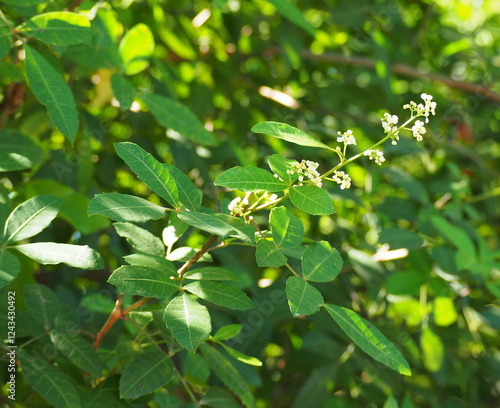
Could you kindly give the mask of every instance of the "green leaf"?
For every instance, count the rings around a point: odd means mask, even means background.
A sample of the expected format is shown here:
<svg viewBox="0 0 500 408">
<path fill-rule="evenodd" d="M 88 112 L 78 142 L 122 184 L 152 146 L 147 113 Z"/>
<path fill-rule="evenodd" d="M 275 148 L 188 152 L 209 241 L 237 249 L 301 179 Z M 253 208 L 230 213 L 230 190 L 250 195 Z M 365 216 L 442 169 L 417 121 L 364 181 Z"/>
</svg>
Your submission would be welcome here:
<svg viewBox="0 0 500 408">
<path fill-rule="evenodd" d="M 281 191 L 288 187 L 288 185 L 272 175 L 269 171 L 255 167 L 245 167 L 237 166 L 227 170 L 218 176 L 214 183 L 217 186 L 222 186 L 233 189 L 237 189 L 241 191 L 265 191 L 272 192 Z"/>
<path fill-rule="evenodd" d="M 179 200 L 183 206 L 192 211 L 196 211 L 200 208 L 202 200 L 202 191 L 196 187 L 194 183 L 190 180 L 188 176 L 186 175 L 173 165 L 169 164 L 163 164 L 168 170 L 175 181 L 178 189 L 179 195 Z"/>
<path fill-rule="evenodd" d="M 125 111 L 129 110 L 134 100 L 135 94 L 135 89 L 133 85 L 126 79 L 121 75 L 116 73 L 111 76 L 111 84 L 115 98 L 119 102 L 121 111 Z"/>
<path fill-rule="evenodd" d="M 140 254 L 133 254 L 124 256 L 124 260 L 131 265 L 141 265 L 151 267 L 157 270 L 170 276 L 177 276 L 177 269 L 174 264 L 163 257 L 147 254 L 138 253 Z"/>
<path fill-rule="evenodd" d="M 179 290 L 179 286 L 171 279 L 169 273 L 163 273 L 152 267 L 141 265 L 124 265 L 115 270 L 109 278 L 108 282 L 119 288 L 121 292 L 148 297 L 161 298 L 168 298 Z"/>
<path fill-rule="evenodd" d="M 293 167 L 292 164 L 298 164 L 297 160 L 290 160 L 278 154 L 273 154 L 275 155 L 270 156 L 268 160 L 269 165 L 272 171 L 276 174 L 289 186 L 293 184 L 298 178 L 297 168 Z M 293 174 L 288 173 L 287 171 L 293 171 Z"/>
<path fill-rule="evenodd" d="M 150 154 L 134 143 L 125 142 L 115 143 L 115 148 L 118 154 L 127 164 L 136 175 L 153 191 L 168 202 L 175 208 L 180 208 L 179 196 L 176 183 L 168 170 Z"/>
<path fill-rule="evenodd" d="M 45 265 L 49 264 L 52 265 L 62 263 L 78 268 L 93 270 L 104 268 L 104 263 L 99 253 L 86 245 L 79 245 L 63 244 L 48 242 L 34 243 L 14 246 L 14 248 L 37 262 Z"/>
<path fill-rule="evenodd" d="M 266 134 L 293 143 L 303 146 L 315 147 L 327 149 L 332 149 L 326 145 L 302 131 L 294 127 L 284 123 L 268 121 L 269 122 L 264 122 L 254 125 L 251 130 L 256 133 Z"/>
<path fill-rule="evenodd" d="M 207 214 L 199 212 L 183 212 L 178 214 L 179 218 L 190 225 L 202 230 L 219 236 L 223 239 L 230 237 L 236 237 L 249 244 L 253 244 L 254 241 L 255 231 L 251 225 L 247 224 L 241 219 L 225 214 Z"/>
<path fill-rule="evenodd" d="M 21 269 L 21 264 L 18 258 L 6 249 L 0 249 L 0 289 L 5 286 L 12 282 L 18 275 Z"/>
<path fill-rule="evenodd" d="M 199 280 L 222 280 L 237 281 L 240 279 L 235 276 L 232 272 L 226 269 L 218 267 L 204 267 L 202 268 L 192 269 L 188 271 L 184 274 L 184 279 Z"/>
<path fill-rule="evenodd" d="M 382 230 L 379 235 L 379 242 L 389 244 L 390 248 L 393 249 L 403 248 L 414 249 L 421 247 L 423 243 L 423 239 L 416 234 L 411 231 L 402 228 L 396 227 L 388 228 Z"/>
<path fill-rule="evenodd" d="M 214 339 L 220 341 L 225 341 L 237 336 L 239 334 L 243 327 L 241 324 L 230 324 L 232 325 L 227 325 L 220 328 L 213 336 Z"/>
<path fill-rule="evenodd" d="M 120 43 L 119 52 L 122 60 L 126 75 L 133 75 L 138 73 L 147 68 L 149 64 L 149 60 L 153 53 L 155 47 L 155 43 L 153 35 L 150 29 L 146 24 L 140 23 L 131 28 L 123 37 Z"/>
<path fill-rule="evenodd" d="M 197 253 L 199 249 L 197 249 L 190 247 L 179 247 L 167 254 L 166 259 L 172 261 L 185 262 L 189 260 Z M 198 259 L 197 262 L 213 262 L 213 259 L 210 253 L 204 253 L 201 258 Z"/>
<path fill-rule="evenodd" d="M 302 222 L 285 207 L 278 207 L 271 210 L 269 221 L 275 246 L 279 248 L 293 248 L 301 245 L 304 235 L 304 228 Z"/>
<path fill-rule="evenodd" d="M 143 94 L 142 98 L 149 108 L 151 112 L 160 125 L 168 129 L 172 129 L 184 136 L 188 140 L 205 145 L 214 146 L 218 144 L 217 140 L 212 133 L 206 130 L 203 125 L 193 112 L 184 105 L 174 99 L 166 98 L 162 96 L 154 94 Z"/>
<path fill-rule="evenodd" d="M 466 232 L 462 229 L 452 224 L 445 219 L 437 216 L 430 217 L 432 223 L 443 236 L 461 251 L 467 255 L 472 258 L 476 258 L 476 249 L 474 243 Z"/>
<path fill-rule="evenodd" d="M 6 24 L 3 20 L 1 21 L 0 22 L 0 60 L 7 56 L 12 46 L 12 38 L 13 36 L 11 28 L 5 25 Z"/>
<path fill-rule="evenodd" d="M 53 326 L 55 320 L 59 313 L 60 304 L 54 293 L 48 287 L 38 284 L 26 284 L 24 291 L 24 301 L 27 309 L 31 316 L 47 330 Z"/>
<path fill-rule="evenodd" d="M 208 406 L 216 408 L 240 408 L 241 406 L 234 398 L 232 394 L 227 390 L 223 388 L 215 387 L 210 387 L 207 392 L 200 401 L 201 406 Z"/>
<path fill-rule="evenodd" d="M 210 316 L 206 307 L 200 304 L 187 293 L 183 293 L 176 297 L 169 303 L 165 309 L 164 318 L 166 325 L 172 332 L 179 344 L 183 347 L 192 352 L 196 350 L 202 340 L 208 337 L 211 331 L 211 321 Z"/>
<path fill-rule="evenodd" d="M 433 305 L 433 309 L 434 321 L 436 325 L 441 326 L 448 326 L 456 322 L 458 317 L 453 301 L 454 300 L 448 297 L 438 296 L 434 300 Z"/>
<path fill-rule="evenodd" d="M 44 152 L 40 145 L 29 137 L 15 130 L 6 129 L 4 130 L 0 130 L 0 172 L 5 171 L 12 171 L 32 168 L 43 160 Z"/>
<path fill-rule="evenodd" d="M 304 279 L 316 282 L 328 282 L 336 278 L 342 268 L 343 261 L 339 253 L 331 247 L 329 243 L 325 241 L 320 241 L 306 248 L 302 256 L 302 272 Z"/>
<path fill-rule="evenodd" d="M 218 342 L 224 349 L 227 353 L 237 360 L 245 364 L 259 367 L 262 366 L 262 362 L 258 359 L 254 357 L 245 354 L 228 346 L 223 343 Z"/>
<path fill-rule="evenodd" d="M 262 239 L 257 242 L 255 255 L 258 266 L 263 267 L 278 267 L 282 266 L 287 263 L 287 258 L 276 248 L 275 244 L 271 242 L 264 239 Z"/>
<path fill-rule="evenodd" d="M 66 333 L 60 331 L 52 330 L 50 333 L 50 337 L 52 342 L 57 348 L 63 354 L 73 363 L 81 369 L 97 377 L 101 376 L 104 366 L 99 358 L 99 356 L 89 343 L 76 334 L 71 336 Z"/>
<path fill-rule="evenodd" d="M 441 368 L 443 364 L 444 360 L 444 345 L 440 337 L 435 334 L 429 327 L 424 328 L 420 336 L 420 342 L 422 350 L 422 358 L 426 369 L 432 372 L 438 372 Z"/>
<path fill-rule="evenodd" d="M 138 250 L 145 253 L 157 256 L 164 257 L 165 253 L 165 249 L 161 240 L 146 230 L 130 223 L 123 223 L 117 222 L 112 225 L 120 236 L 126 238 L 131 245 Z"/>
<path fill-rule="evenodd" d="M 55 11 L 36 15 L 15 29 L 19 32 L 17 33 L 28 35 L 46 43 L 54 45 L 66 45 L 77 44 L 85 42 L 91 38 L 93 34 L 88 18 L 84 15 L 65 11 Z"/>
<path fill-rule="evenodd" d="M 223 282 L 216 282 L 206 280 L 208 281 L 197 281 L 184 285 L 184 289 L 210 302 L 233 309 L 245 310 L 256 307 L 247 295 L 242 290 Z"/>
<path fill-rule="evenodd" d="M 204 342 L 200 344 L 200 349 L 206 361 L 212 370 L 216 375 L 234 394 L 238 396 L 247 408 L 255 408 L 255 400 L 246 382 L 241 375 L 229 361 L 223 357 L 221 353 Z"/>
<path fill-rule="evenodd" d="M 32 198 L 26 201 L 15 208 L 9 216 L 5 224 L 4 237 L 4 243 L 7 244 L 29 238 L 36 235 L 48 226 L 56 216 L 61 206 L 61 199 L 54 197 L 41 195 Z"/>
<path fill-rule="evenodd" d="M 274 5 L 280 14 L 288 20 L 297 26 L 303 29 L 307 32 L 314 37 L 316 33 L 315 28 L 304 18 L 304 14 L 302 10 L 289 0 L 266 0 Z"/>
<path fill-rule="evenodd" d="M 70 89 L 62 77 L 43 56 L 27 45 L 25 43 L 24 47 L 26 55 L 25 66 L 28 83 L 33 93 L 39 102 L 45 106 L 53 124 L 62 133 L 73 143 L 79 126 L 79 116 L 72 93 Z"/>
<path fill-rule="evenodd" d="M 129 399 L 135 399 L 143 395 L 148 394 L 166 385 L 170 380 L 174 372 L 174 366 L 171 358 L 167 355 L 158 351 L 151 351 L 139 355 L 125 368 L 120 379 L 119 389 L 121 398 Z"/>
<path fill-rule="evenodd" d="M 81 408 L 81 402 L 77 391 L 73 384 L 70 380 L 68 375 L 42 358 L 35 357 L 23 351 L 20 355 L 20 360 L 22 369 L 22 373 L 27 383 L 55 408 Z"/>
<path fill-rule="evenodd" d="M 314 314 L 319 310 L 324 301 L 323 297 L 318 290 L 304 280 L 295 276 L 291 276 L 287 279 L 286 286 L 286 292 L 290 309 L 293 316 L 296 317 Z"/>
<path fill-rule="evenodd" d="M 359 346 L 363 351 L 376 360 L 403 375 L 411 375 L 411 371 L 408 364 L 394 344 L 387 339 L 378 329 L 349 309 L 329 304 L 323 304 L 330 315 L 355 344 Z"/>
<path fill-rule="evenodd" d="M 115 221 L 127 222 L 144 222 L 161 218 L 166 213 L 164 208 L 139 197 L 125 194 L 113 193 L 102 193 L 95 196 L 90 202 L 88 208 L 88 215 L 101 214 Z"/>
<path fill-rule="evenodd" d="M 305 212 L 312 215 L 332 215 L 335 211 L 331 199 L 327 192 L 319 187 L 311 185 L 304 185 L 291 188 L 290 191 L 290 200 L 296 207 Z"/>
</svg>

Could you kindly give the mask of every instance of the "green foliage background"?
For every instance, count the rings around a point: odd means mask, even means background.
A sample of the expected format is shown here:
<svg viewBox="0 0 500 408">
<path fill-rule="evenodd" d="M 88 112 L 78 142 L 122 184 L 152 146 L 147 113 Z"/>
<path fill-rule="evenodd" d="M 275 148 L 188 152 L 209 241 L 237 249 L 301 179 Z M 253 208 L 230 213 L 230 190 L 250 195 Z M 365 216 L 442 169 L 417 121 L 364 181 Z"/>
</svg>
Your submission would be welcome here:
<svg viewBox="0 0 500 408">
<path fill-rule="evenodd" d="M 51 344 L 67 344 L 64 332 L 44 333 L 58 310 L 37 316 L 40 305 L 27 303 L 22 295 L 43 285 L 55 292 L 38 293 L 62 310 L 59 319 L 76 322 L 74 330 L 81 330 L 76 349 L 85 350 L 106 320 L 119 293 L 107 280 L 133 250 L 103 215 L 86 215 L 94 194 L 115 192 L 133 195 L 161 205 L 161 199 L 134 175 L 115 151 L 114 142 L 134 142 L 163 163 L 174 164 L 203 191 L 203 206 L 224 212 L 235 193 L 214 186 L 214 180 L 224 171 L 235 166 L 267 167 L 267 157 L 277 153 L 291 159 L 317 161 L 325 171 L 336 165 L 338 157 L 329 151 L 294 145 L 249 131 L 255 124 L 265 121 L 285 122 L 334 147 L 337 131 L 354 130 L 360 152 L 383 137 L 380 118 L 385 111 L 404 117 L 403 104 L 425 92 L 433 95 L 439 106 L 422 144 L 403 136 L 398 145 L 384 147 L 387 160 L 380 168 L 365 158 L 346 167 L 354 182 L 350 191 L 326 184 L 337 213 L 330 216 L 312 216 L 293 210 L 305 226 L 306 238 L 328 241 L 344 258 L 344 267 L 335 282 L 314 284 L 327 302 L 354 310 L 386 335 L 400 349 L 413 371 L 408 378 L 381 366 L 355 347 L 325 312 L 293 320 L 284 293 L 287 272 L 282 268 L 256 266 L 254 249 L 236 246 L 211 252 L 215 264 L 236 273 L 244 290 L 257 307 L 251 311 L 210 310 L 214 332 L 225 325 L 241 323 L 244 330 L 226 344 L 263 362 L 261 368 L 243 364 L 225 354 L 247 383 L 259 407 L 493 407 L 499 398 L 500 355 L 498 349 L 500 273 L 499 225 L 500 96 L 499 5 L 495 0 L 483 1 L 480 8 L 471 1 L 311 1 L 269 0 L 51 2 L 0 0 L 0 220 L 3 224 L 14 207 L 36 196 L 57 196 L 59 209 L 29 242 L 73 244 L 72 251 L 97 251 L 105 263 L 87 271 L 67 265 L 41 265 L 16 250 L 20 273 L 2 289 L 2 303 L 7 304 L 7 292 L 16 291 L 16 332 L 19 351 L 39 352 L 49 363 L 46 370 L 62 370 L 67 377 L 62 387 L 75 387 L 83 406 L 170 407 L 191 405 L 170 362 L 149 349 L 143 354 L 140 347 L 149 341 L 142 328 L 151 323 L 138 311 L 129 322 L 119 321 L 102 341 L 101 354 L 114 350 L 114 359 L 107 360 L 105 369 L 114 373 L 102 384 L 94 384 L 81 373 L 102 374 L 101 359 L 78 366 L 65 353 L 47 354 Z M 210 371 L 221 357 L 204 344 L 200 354 L 178 353 L 174 365 L 198 396 L 205 396 L 205 406 L 240 406 Z M 163 389 L 136 399 L 119 399 L 119 394 L 133 397 L 119 381 L 123 369 L 133 363 L 140 368 L 157 362 L 167 379 L 145 378 Z M 48 406 L 35 384 L 39 369 L 27 362 L 17 373 L 16 407 Z M 36 15 L 64 10 L 79 13 L 67 31 Z M 191 227 L 173 247 L 201 248 L 208 235 Z M 140 225 L 161 238 L 168 216 Z M 2 248 L 2 280 L 18 264 Z M 407 256 L 383 261 L 389 250 L 407 249 Z M 267 229 L 267 212 L 255 216 L 256 223 Z M 2 335 L 7 327 L 6 307 L 2 306 Z M 28 244 L 21 235 L 4 244 Z M 131 306 L 134 297 L 126 295 L 123 303 Z M 74 406 L 70 399 L 54 406 Z M 212 402 L 217 395 L 224 405 Z"/>
</svg>

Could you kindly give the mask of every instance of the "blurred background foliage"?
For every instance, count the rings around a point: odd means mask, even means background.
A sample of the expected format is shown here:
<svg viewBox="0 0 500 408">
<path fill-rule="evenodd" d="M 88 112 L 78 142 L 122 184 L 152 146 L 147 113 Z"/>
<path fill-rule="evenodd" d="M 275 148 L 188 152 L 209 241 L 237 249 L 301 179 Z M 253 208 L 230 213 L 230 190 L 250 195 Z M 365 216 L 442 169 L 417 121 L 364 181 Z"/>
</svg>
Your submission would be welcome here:
<svg viewBox="0 0 500 408">
<path fill-rule="evenodd" d="M 166 1 L 159 0 L 15 2 L 0 1 L 2 12 L 17 26 L 38 13 L 68 9 L 89 14 L 93 37 L 82 44 L 47 46 L 36 40 L 29 41 L 67 79 L 77 104 L 81 125 L 73 145 L 52 126 L 46 111 L 24 85 L 23 58 L 15 47 L 0 60 L 0 127 L 22 131 L 39 152 L 32 169 L 1 173 L 2 195 L 11 207 L 35 195 L 48 194 L 63 198 L 61 214 L 36 240 L 87 244 L 101 252 L 107 269 L 89 272 L 61 266 L 40 266 L 25 258 L 20 278 L 4 289 L 21 292 L 25 283 L 39 282 L 50 286 L 68 307 L 96 313 L 92 320 L 80 318 L 83 329 L 96 333 L 113 305 L 94 301 L 116 290 L 105 282 L 112 270 L 123 264 L 130 247 L 116 235 L 108 220 L 100 216 L 86 217 L 88 201 L 98 192 L 119 192 L 137 195 L 159 203 L 159 199 L 138 181 L 115 153 L 113 142 L 134 141 L 165 163 L 175 164 L 204 190 L 204 206 L 224 210 L 232 194 L 213 187 L 213 181 L 223 170 L 238 165 L 267 167 L 267 157 L 277 152 L 293 159 L 318 161 L 324 172 L 338 162 L 330 152 L 295 145 L 249 132 L 253 124 L 266 120 L 287 122 L 334 146 L 337 132 L 352 128 L 359 141 L 351 153 L 366 149 L 383 136 L 379 118 L 387 111 L 405 118 L 402 105 L 426 91 L 439 105 L 422 144 L 404 136 L 398 145 L 384 147 L 387 160 L 380 168 L 365 158 L 347 166 L 354 185 L 346 192 L 331 184 L 326 186 L 338 213 L 332 216 L 313 217 L 298 213 L 310 238 L 328 240 L 347 261 L 342 274 L 333 283 L 316 285 L 326 299 L 359 312 L 398 345 L 412 368 L 413 376 L 403 377 L 373 362 L 352 346 L 324 312 L 305 319 L 291 319 L 285 300 L 272 302 L 274 290 L 284 288 L 285 271 L 272 268 L 262 270 L 255 265 L 253 252 L 244 248 L 212 254 L 216 263 L 238 271 L 260 312 L 254 315 L 218 310 L 212 314 L 214 328 L 233 322 L 244 323 L 246 329 L 232 346 L 265 362 L 261 369 L 237 365 L 256 396 L 259 407 L 440 407 L 497 407 L 500 390 L 499 314 L 500 146 L 500 2 L 493 0 L 382 1 L 312 0 L 262 0 Z M 174 99 L 190 109 L 215 138 L 198 140 L 165 128 L 161 115 L 144 102 L 150 93 Z M 116 325 L 102 344 L 109 348 L 132 341 L 135 328 L 124 323 Z M 207 236 L 191 229 L 176 245 L 199 247 Z M 184 357 L 184 375 L 205 380 L 194 362 Z M 18 336 L 30 337 L 29 327 L 23 327 L 23 305 L 19 298 Z M 159 237 L 167 222 L 163 219 L 145 225 Z M 267 213 L 255 219 L 265 229 Z M 125 78 L 134 87 L 120 83 Z"/>
</svg>

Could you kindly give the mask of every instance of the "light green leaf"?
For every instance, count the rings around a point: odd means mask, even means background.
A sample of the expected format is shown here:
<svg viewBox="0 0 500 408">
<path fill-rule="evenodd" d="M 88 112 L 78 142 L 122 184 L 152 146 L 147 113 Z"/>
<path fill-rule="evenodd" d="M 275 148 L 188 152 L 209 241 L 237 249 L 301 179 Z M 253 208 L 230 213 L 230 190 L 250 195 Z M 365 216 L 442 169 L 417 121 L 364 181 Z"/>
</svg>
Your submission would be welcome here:
<svg viewBox="0 0 500 408">
<path fill-rule="evenodd" d="M 123 37 L 120 43 L 119 52 L 122 60 L 126 75 L 133 75 L 138 73 L 147 68 L 149 64 L 149 60 L 153 53 L 155 45 L 154 37 L 150 29 L 146 24 L 140 23 L 131 28 Z"/>
<path fill-rule="evenodd" d="M 279 267 L 287 263 L 287 258 L 276 248 L 275 244 L 271 242 L 264 239 L 262 239 L 257 242 L 255 255 L 258 266 L 263 267 Z"/>
<path fill-rule="evenodd" d="M 101 214 L 115 221 L 127 222 L 144 222 L 161 218 L 166 213 L 164 208 L 139 197 L 125 194 L 113 193 L 102 193 L 95 196 L 90 202 L 88 208 L 88 215 Z"/>
<path fill-rule="evenodd" d="M 200 344 L 200 349 L 206 361 L 212 370 L 216 375 L 234 394 L 238 396 L 247 408 L 255 408 L 255 400 L 246 382 L 241 375 L 229 361 L 223 357 L 221 353 L 206 343 L 204 342 Z"/>
<path fill-rule="evenodd" d="M 262 366 L 262 362 L 258 359 L 254 357 L 245 354 L 226 345 L 224 343 L 218 342 L 224 349 L 227 353 L 237 360 L 245 364 L 259 367 Z"/>
<path fill-rule="evenodd" d="M 190 180 L 188 176 L 186 175 L 173 165 L 169 164 L 163 165 L 166 167 L 175 181 L 178 189 L 179 195 L 179 200 L 183 206 L 192 211 L 196 211 L 200 208 L 202 200 L 202 191 L 196 187 L 194 183 Z"/>
<path fill-rule="evenodd" d="M 50 333 L 50 337 L 52 342 L 57 348 L 63 354 L 73 363 L 81 369 L 97 377 L 102 375 L 102 371 L 104 366 L 96 352 L 89 343 L 76 334 L 71 336 L 66 333 L 60 331 L 52 330 Z"/>
<path fill-rule="evenodd" d="M 168 169 L 159 162 L 150 154 L 134 143 L 125 142 L 115 143 L 115 148 L 118 154 L 127 164 L 131 169 L 150 189 L 163 198 L 175 208 L 180 208 L 179 196 L 177 186 Z"/>
<path fill-rule="evenodd" d="M 297 168 L 293 167 L 292 164 L 298 164 L 297 160 L 290 160 L 278 154 L 273 154 L 275 155 L 270 156 L 268 160 L 269 165 L 272 171 L 276 174 L 289 186 L 293 184 L 298 178 Z M 293 171 L 292 175 L 286 171 Z"/>
<path fill-rule="evenodd" d="M 199 280 L 222 280 L 237 281 L 240 279 L 235 276 L 232 272 L 226 269 L 218 267 L 204 267 L 202 268 L 192 269 L 188 271 L 184 274 L 184 279 Z"/>
<path fill-rule="evenodd" d="M 228 340 L 238 335 L 242 329 L 244 327 L 240 324 L 230 324 L 232 325 L 227 325 L 220 328 L 213 336 L 214 339 L 219 341 L 223 341 Z"/>
<path fill-rule="evenodd" d="M 143 395 L 148 394 L 166 385 L 170 380 L 174 371 L 174 366 L 171 358 L 167 355 L 158 351 L 151 351 L 139 355 L 126 367 L 120 379 L 119 389 L 121 398 L 130 399 L 135 399 Z"/>
<path fill-rule="evenodd" d="M 124 260 L 131 265 L 141 265 L 151 267 L 157 270 L 170 276 L 177 276 L 177 269 L 174 264 L 163 257 L 147 254 L 137 253 L 139 254 L 132 254 L 124 256 Z"/>
<path fill-rule="evenodd" d="M 172 261 L 185 262 L 189 260 L 197 253 L 199 249 L 197 249 L 190 247 L 180 247 L 167 254 L 166 259 Z M 210 253 L 204 253 L 201 258 L 199 258 L 197 262 L 213 262 L 213 259 Z"/>
<path fill-rule="evenodd" d="M 24 47 L 26 55 L 25 66 L 28 83 L 33 93 L 39 102 L 46 107 L 49 115 L 54 126 L 62 133 L 73 143 L 79 126 L 79 118 L 74 99 L 70 89 L 62 77 L 43 56 L 29 46 L 25 44 Z"/>
<path fill-rule="evenodd" d="M 403 375 L 411 375 L 411 371 L 408 364 L 394 344 L 387 339 L 378 329 L 349 309 L 329 304 L 323 304 L 330 315 L 355 344 L 359 346 L 363 351 L 376 360 Z"/>
<path fill-rule="evenodd" d="M 159 299 L 168 298 L 180 289 L 176 282 L 171 280 L 169 273 L 163 273 L 152 267 L 141 265 L 124 265 L 115 270 L 109 278 L 108 282 L 119 288 L 121 292 L 133 294 L 148 297 L 161 298 Z"/>
<path fill-rule="evenodd" d="M 382 408 L 399 408 L 398 402 L 397 401 L 392 394 L 390 395 L 389 395 L 384 404 Z"/>
<path fill-rule="evenodd" d="M 291 188 L 289 193 L 291 202 L 298 208 L 307 213 L 313 215 L 332 215 L 335 211 L 331 199 L 327 192 L 319 187 L 311 185 L 304 185 Z"/>
<path fill-rule="evenodd" d="M 293 248 L 301 245 L 304 235 L 304 228 L 302 222 L 285 207 L 278 207 L 271 210 L 269 221 L 275 246 L 279 248 Z"/>
<path fill-rule="evenodd" d="M 93 34 L 88 18 L 84 15 L 65 11 L 55 11 L 36 15 L 26 22 L 16 28 L 19 33 L 28 35 L 49 44 L 56 45 L 66 45 L 77 44 L 85 42 L 91 38 Z"/>
<path fill-rule="evenodd" d="M 33 356 L 23 351 L 19 356 L 23 375 L 28 384 L 55 408 L 81 408 L 81 402 L 77 391 L 67 374 L 51 364 L 47 361 L 41 358 Z"/>
<path fill-rule="evenodd" d="M 441 368 L 443 364 L 444 360 L 444 345 L 439 336 L 434 333 L 429 327 L 423 329 L 420 338 L 420 342 L 422 350 L 422 358 L 425 366 L 429 371 L 434 372 L 438 372 Z"/>
<path fill-rule="evenodd" d="M 126 238 L 129 243 L 135 248 L 140 251 L 149 254 L 162 257 L 165 255 L 165 249 L 161 240 L 146 230 L 130 223 L 120 223 L 118 222 L 113 224 L 113 225 L 119 236 Z"/>
<path fill-rule="evenodd" d="M 316 282 L 328 282 L 336 278 L 343 266 L 343 261 L 339 253 L 331 247 L 329 243 L 325 241 L 320 241 L 306 248 L 302 256 L 302 272 L 304 279 Z"/>
<path fill-rule="evenodd" d="M 21 269 L 21 264 L 18 258 L 6 249 L 0 249 L 0 289 L 7 285 L 15 279 L 19 273 Z"/>
<path fill-rule="evenodd" d="M 24 291 L 24 301 L 27 309 L 31 316 L 47 330 L 52 327 L 53 327 L 55 318 L 59 315 L 60 304 L 54 293 L 50 289 L 43 285 L 37 284 L 26 284 Z"/>
<path fill-rule="evenodd" d="M 14 246 L 14 248 L 37 262 L 45 265 L 50 264 L 50 265 L 62 263 L 78 268 L 93 270 L 104 268 L 104 263 L 99 253 L 86 245 L 79 245 L 63 244 L 48 242 L 34 243 Z"/>
<path fill-rule="evenodd" d="M 198 212 L 183 212 L 178 214 L 179 218 L 190 225 L 202 230 L 219 236 L 223 239 L 230 237 L 236 237 L 249 244 L 253 244 L 254 240 L 255 232 L 254 228 L 240 219 L 226 214 L 209 214 Z"/>
<path fill-rule="evenodd" d="M 15 208 L 9 216 L 5 224 L 4 237 L 4 243 L 7 244 L 29 238 L 36 235 L 48 226 L 56 216 L 61 206 L 61 199 L 50 196 L 41 195 L 32 198 L 26 201 Z"/>
<path fill-rule="evenodd" d="M 151 112 L 160 125 L 168 129 L 173 129 L 182 135 L 187 139 L 191 141 L 210 146 L 215 146 L 219 143 L 212 133 L 206 130 L 203 125 L 193 112 L 184 105 L 174 99 L 166 98 L 162 96 L 154 94 L 143 94 L 142 98 L 149 108 Z"/>
<path fill-rule="evenodd" d="M 246 192 L 249 191 L 265 191 L 272 192 L 281 191 L 288 187 L 288 185 L 272 175 L 269 171 L 255 167 L 245 167 L 237 166 L 227 170 L 218 176 L 214 183 L 215 185 L 235 189 Z"/>
<path fill-rule="evenodd" d="M 433 312 L 435 324 L 439 326 L 448 326 L 456 322 L 458 315 L 452 299 L 448 297 L 437 296 L 434 300 L 433 305 Z"/>
<path fill-rule="evenodd" d="M 210 316 L 206 307 L 200 304 L 187 293 L 183 293 L 175 298 L 165 307 L 164 320 L 167 326 L 172 332 L 179 344 L 183 347 L 192 352 L 196 350 L 202 340 L 208 337 L 211 331 L 211 321 Z"/>
<path fill-rule="evenodd" d="M 288 20 L 297 26 L 303 29 L 307 32 L 314 37 L 316 32 L 315 28 L 304 18 L 304 12 L 296 5 L 289 0 L 266 0 L 274 5 L 280 14 Z"/>
<path fill-rule="evenodd" d="M 1 21 L 0 22 L 0 60 L 7 56 L 12 46 L 12 35 L 13 37 L 12 31 L 9 27 L 4 24 L 6 24 L 3 20 Z"/>
<path fill-rule="evenodd" d="M 295 317 L 314 314 L 319 310 L 324 301 L 324 298 L 318 290 L 304 280 L 295 276 L 291 276 L 287 279 L 286 286 L 286 292 L 290 309 L 293 316 Z"/>
<path fill-rule="evenodd" d="M 40 145 L 29 137 L 15 130 L 6 129 L 4 130 L 0 130 L 0 172 L 5 171 L 12 171 L 32 168 L 43 160 L 44 152 Z"/>
<path fill-rule="evenodd" d="M 284 123 L 268 121 L 269 122 L 264 122 L 254 125 L 251 130 L 256 133 L 266 134 L 277 138 L 286 140 L 286 141 L 300 145 L 327 149 L 331 149 L 331 148 L 300 130 L 294 127 Z"/>
<path fill-rule="evenodd" d="M 185 285 L 183 289 L 195 294 L 201 298 L 218 305 L 227 307 L 232 309 L 245 310 L 255 307 L 251 300 L 242 290 L 223 282 L 216 282 L 206 280 L 208 281 L 196 281 Z"/>
<path fill-rule="evenodd" d="M 134 100 L 135 94 L 135 89 L 133 85 L 125 78 L 121 74 L 116 73 L 111 76 L 111 84 L 115 98 L 119 102 L 121 111 L 125 111 L 129 110 Z"/>
</svg>

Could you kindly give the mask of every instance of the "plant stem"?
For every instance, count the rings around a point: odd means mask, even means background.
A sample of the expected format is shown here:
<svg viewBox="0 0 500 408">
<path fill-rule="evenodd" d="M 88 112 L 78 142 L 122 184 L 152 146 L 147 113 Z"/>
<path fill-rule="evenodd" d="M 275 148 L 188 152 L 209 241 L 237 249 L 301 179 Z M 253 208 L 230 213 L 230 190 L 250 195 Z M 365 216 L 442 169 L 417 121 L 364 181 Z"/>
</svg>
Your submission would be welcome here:
<svg viewBox="0 0 500 408">
<path fill-rule="evenodd" d="M 186 391 L 191 399 L 196 405 L 196 406 L 201 407 L 201 406 L 194 395 L 192 391 L 182 376 L 179 372 L 176 367 L 174 367 L 174 371 L 178 377 Z"/>
<path fill-rule="evenodd" d="M 178 270 L 178 274 L 179 278 L 182 278 L 185 272 L 187 272 L 195 262 L 199 260 L 209 249 L 212 244 L 219 238 L 217 235 L 213 234 L 207 240 L 202 247 L 198 250 L 194 256 L 190 259 Z"/>
</svg>

